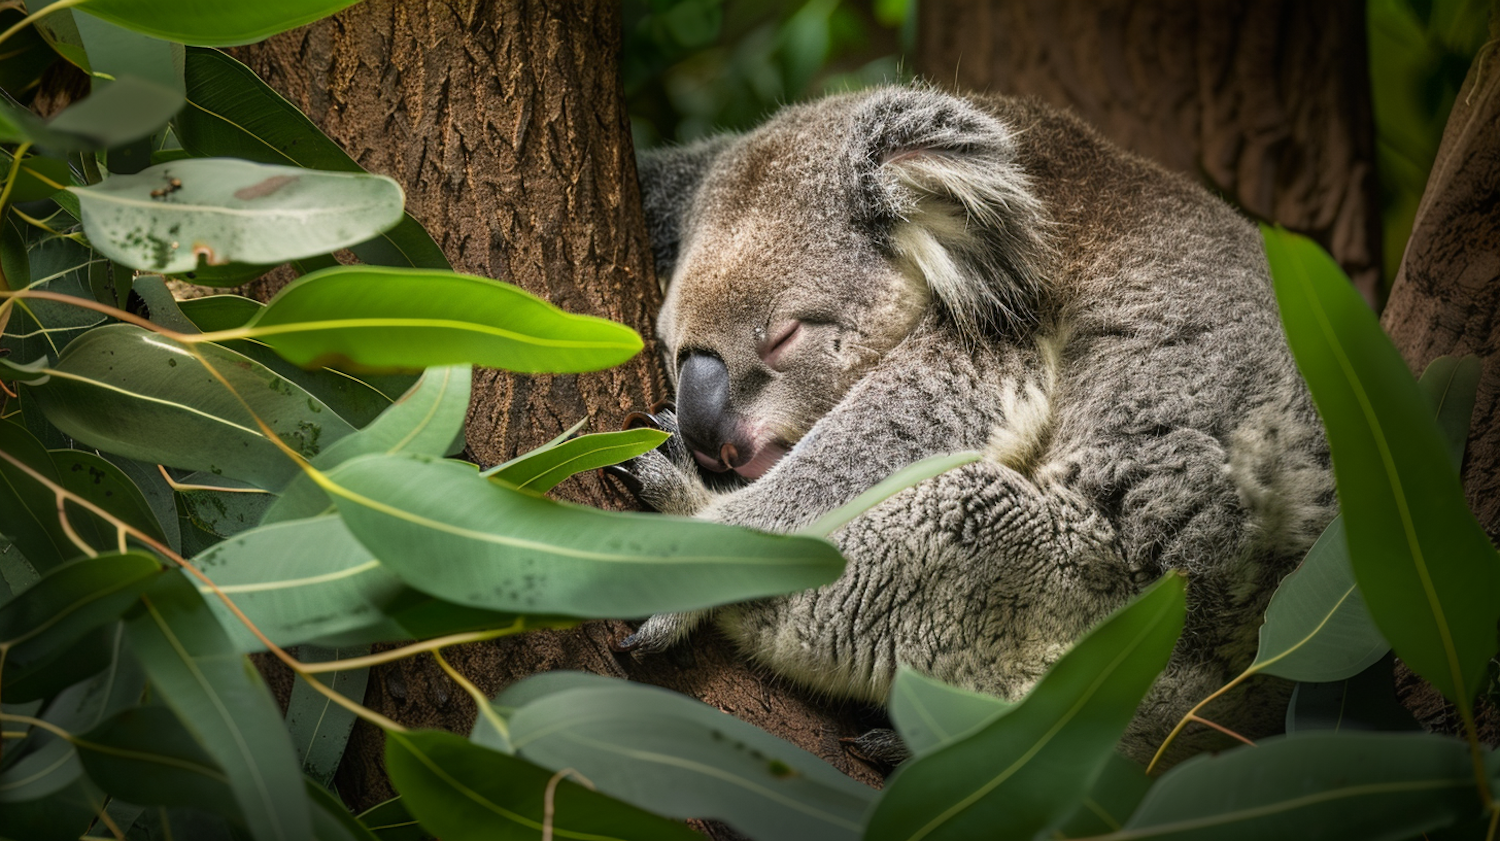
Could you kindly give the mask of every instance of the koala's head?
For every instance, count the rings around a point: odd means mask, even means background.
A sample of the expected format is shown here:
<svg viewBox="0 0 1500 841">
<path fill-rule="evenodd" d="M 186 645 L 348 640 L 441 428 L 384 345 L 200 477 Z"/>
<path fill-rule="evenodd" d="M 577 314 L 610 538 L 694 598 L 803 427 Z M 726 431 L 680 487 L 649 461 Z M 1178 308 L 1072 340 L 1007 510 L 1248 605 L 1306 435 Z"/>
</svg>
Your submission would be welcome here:
<svg viewBox="0 0 1500 841">
<path fill-rule="evenodd" d="M 686 442 L 704 468 L 758 478 L 931 312 L 962 336 L 977 339 L 987 332 L 1022 330 L 1034 318 L 1041 289 L 1044 221 L 1026 175 L 1016 163 L 1014 135 L 1002 122 L 967 101 L 927 89 L 890 88 L 829 98 L 787 109 L 746 135 L 724 136 L 642 157 L 641 180 L 657 271 L 667 293 L 657 326 L 668 369 L 676 384 L 679 425 Z"/>
</svg>

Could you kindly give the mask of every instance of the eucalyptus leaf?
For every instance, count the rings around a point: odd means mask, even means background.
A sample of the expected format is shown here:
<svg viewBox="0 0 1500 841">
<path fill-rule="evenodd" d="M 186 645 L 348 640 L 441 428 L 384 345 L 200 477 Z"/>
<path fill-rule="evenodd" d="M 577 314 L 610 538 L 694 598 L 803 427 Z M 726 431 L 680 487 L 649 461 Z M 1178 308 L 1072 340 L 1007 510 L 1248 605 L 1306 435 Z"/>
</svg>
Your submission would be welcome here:
<svg viewBox="0 0 1500 841">
<path fill-rule="evenodd" d="M 11 315 L 0 338 L 0 347 L 11 349 L 11 357 L 22 362 L 31 362 L 43 356 L 55 361 L 69 342 L 89 329 L 105 322 L 106 316 L 65 302 L 21 299 L 14 301 Z M 25 234 L 27 267 L 30 273 L 26 288 L 77 297 L 91 302 L 94 298 L 89 276 L 91 266 L 107 264 L 88 248 L 67 237 L 29 229 Z M 12 265 L 6 264 L 7 277 L 14 288 L 21 285 L 20 280 L 28 276 L 14 274 Z"/>
<path fill-rule="evenodd" d="M 49 420 L 62 431 L 96 447 L 134 459 L 244 479 L 264 488 L 280 488 L 299 468 L 267 438 L 246 409 L 240 398 L 292 449 L 309 458 L 354 429 L 314 397 L 269 370 L 227 349 L 204 343 L 194 347 L 235 389 L 232 394 L 181 343 L 132 325 L 120 324 L 97 329 L 70 345 L 56 365 L 47 384 L 30 390 Z"/>
<path fill-rule="evenodd" d="M 320 19 L 352 4 L 355 0 L 261 0 L 253 3 L 220 4 L 201 0 L 155 0 L 147 5 L 134 0 L 86 0 L 79 8 L 129 29 L 169 41 L 206 46 L 231 46 L 255 42 L 274 34 Z"/>
<path fill-rule="evenodd" d="M 239 817 L 239 809 L 227 777 L 171 710 L 161 706 L 137 706 L 124 711 L 74 740 L 82 763 L 91 778 L 114 796 L 142 805 L 195 807 L 231 817 Z"/>
<path fill-rule="evenodd" d="M 1057 837 L 1078 838 L 1101 835 L 1120 830 L 1129 817 L 1137 808 L 1152 786 L 1152 779 L 1147 776 L 1142 766 L 1118 753 L 1113 753 L 1108 759 L 1082 801 L 1072 815 L 1056 830 Z"/>
<path fill-rule="evenodd" d="M 587 371 L 613 366 L 633 357 L 643 346 L 640 337 L 627 327 L 596 317 L 567 313 L 515 286 L 490 279 L 441 271 L 344 265 L 311 273 L 286 286 L 244 327 L 223 337 L 264 341 L 284 357 L 305 367 L 327 366 L 355 370 L 414 370 L 435 366 L 473 363 L 526 373 Z"/>
<path fill-rule="evenodd" d="M 7 681 L 47 662 L 48 657 L 64 649 L 91 631 L 116 620 L 158 576 L 160 565 L 154 557 L 138 553 L 128 553 L 79 558 L 44 575 L 38 583 L 0 607 L 0 652 L 4 653 L 4 676 Z"/>
<path fill-rule="evenodd" d="M 423 828 L 409 813 L 402 798 L 398 796 L 381 803 L 359 814 L 358 818 L 362 825 L 366 827 L 381 841 L 435 841 L 436 836 Z"/>
<path fill-rule="evenodd" d="M 865 817 L 877 793 L 830 767 L 824 760 L 708 705 L 668 690 L 598 676 L 578 674 L 556 691 L 531 689 L 530 700 L 510 714 L 510 738 L 517 755 L 551 769 L 573 768 L 591 782 L 599 791 L 654 812 L 680 818 L 716 818 L 755 838 L 817 841 L 860 838 Z M 557 684 L 553 672 L 528 679 L 525 683 Z M 507 707 L 507 692 L 494 703 Z"/>
<path fill-rule="evenodd" d="M 350 813 L 337 795 L 309 779 L 304 786 L 313 809 L 311 813 L 315 837 L 320 841 L 379 841 L 375 835 L 366 828 Z"/>
<path fill-rule="evenodd" d="M 1468 507 L 1449 451 L 1430 416 L 1431 408 L 1373 315 L 1329 256 L 1310 240 L 1265 227 L 1264 234 L 1283 322 L 1293 351 L 1327 428 L 1355 578 L 1378 627 L 1404 662 L 1467 711 L 1496 647 L 1496 626 L 1500 619 L 1500 558 Z"/>
<path fill-rule="evenodd" d="M 668 433 L 648 427 L 614 432 L 588 434 L 570 439 L 554 446 L 531 451 L 487 475 L 512 487 L 545 493 L 567 478 L 578 473 L 616 464 L 652 450 L 670 437 Z"/>
<path fill-rule="evenodd" d="M 55 491 L 36 477 L 35 473 L 54 486 L 61 486 L 61 479 L 48 451 L 25 429 L 8 421 L 0 421 L 0 532 L 10 539 L 38 572 L 45 572 L 82 553 L 63 529 L 57 513 Z"/>
<path fill-rule="evenodd" d="M 1422 729 L 1411 713 L 1398 700 L 1395 687 L 1394 656 L 1389 653 L 1361 672 L 1347 679 L 1333 682 L 1300 682 L 1295 686 L 1287 708 L 1286 732 L 1290 734 L 1321 730 L 1346 731 L 1398 731 Z"/>
<path fill-rule="evenodd" d="M 1166 663 L 1185 621 L 1185 582 L 1182 574 L 1171 572 L 1097 626 L 1065 653 L 1016 706 L 960 739 L 907 762 L 897 769 L 870 819 L 866 837 L 872 841 L 891 839 L 1002 837 L 1030 838 L 1060 824 L 1075 810 L 1106 763 L 1139 704 Z"/>
<path fill-rule="evenodd" d="M 1184 841 L 1259 841 L 1272 838 L 1356 838 L 1365 841 L 1403 841 L 1481 813 L 1465 744 L 1458 740 L 1430 734 L 1311 733 L 1290 737 L 1273 737 L 1214 756 L 1202 755 L 1182 763 L 1160 778 L 1127 823 L 1121 838 Z"/>
<path fill-rule="evenodd" d="M 480 747 L 454 734 L 434 731 L 387 732 L 384 764 L 405 806 L 423 825 L 445 841 L 498 841 L 537 838 L 546 822 L 552 826 L 553 837 L 657 841 L 690 841 L 701 837 L 683 824 L 674 823 L 593 791 L 562 775 L 554 781 L 554 773 L 518 758 Z M 544 802 L 550 788 L 553 792 L 550 822 Z"/>
<path fill-rule="evenodd" d="M 297 761 L 276 703 L 252 666 L 236 652 L 192 584 L 181 574 L 166 575 L 142 599 L 142 604 L 127 620 L 128 640 L 163 699 L 224 772 L 253 839 L 303 839 L 311 837 L 311 824 Z"/>
<path fill-rule="evenodd" d="M 95 453 L 73 449 L 50 451 L 50 455 L 65 488 L 156 540 L 165 541 L 163 528 L 138 487 L 118 467 Z M 91 522 L 98 537 L 92 543 L 97 550 L 106 551 L 118 545 L 116 528 L 70 501 L 66 510 L 77 531 L 81 522 Z"/>
<path fill-rule="evenodd" d="M 84 228 L 92 245 L 111 259 L 138 269 L 172 273 L 193 270 L 201 257 L 210 265 L 230 262 L 273 263 L 329 252 L 365 240 L 401 220 L 403 197 L 399 184 L 388 178 L 369 174 L 324 172 L 220 158 L 202 158 L 159 164 L 134 175 L 115 175 L 94 186 L 69 188 L 80 200 Z"/>
<path fill-rule="evenodd" d="M 390 405 L 365 428 L 342 439 L 312 461 L 318 469 L 328 469 L 359 455 L 408 452 L 442 456 L 455 436 L 461 434 L 470 399 L 471 371 L 470 366 L 448 366 L 428 369 L 413 388 Z M 269 523 L 314 516 L 330 509 L 334 503 L 305 473 L 293 480 L 266 514 L 263 523 Z"/>
<path fill-rule="evenodd" d="M 247 66 L 218 50 L 189 48 L 186 57 L 188 107 L 180 114 L 175 124 L 184 145 L 199 157 L 235 157 L 262 163 L 290 165 L 335 172 L 361 172 L 365 171 L 296 107 L 267 85 Z M 364 264 L 446 269 L 451 267 L 436 243 L 409 213 L 397 226 L 351 248 Z"/>
<path fill-rule="evenodd" d="M 594 616 L 636 615 L 693 609 L 818 586 L 836 579 L 844 564 L 832 545 L 817 539 L 767 534 L 701 521 L 635 513 L 610 512 L 564 504 L 488 482 L 469 465 L 413 455 L 359 456 L 329 472 L 327 477 L 342 517 L 359 540 L 379 553 L 382 562 L 414 588 L 449 601 L 492 610 Z"/>
<path fill-rule="evenodd" d="M 33 155 L 25 158 L 17 169 L 16 181 L 11 187 L 10 202 L 23 203 L 48 198 L 74 183 L 71 171 L 66 161 L 58 159 Z M 11 165 L 14 159 L 10 151 L 0 152 L 0 162 L 7 166 Z M 18 277 L 6 271 L 7 282 L 14 285 Z"/>
<path fill-rule="evenodd" d="M 200 331 L 207 332 L 231 329 L 242 326 L 262 308 L 263 304 L 250 298 L 231 294 L 207 296 L 180 301 L 178 305 L 180 310 Z"/>
<path fill-rule="evenodd" d="M 921 756 L 955 741 L 1012 709 L 1014 704 L 999 698 L 947 685 L 903 666 L 898 669 L 888 700 L 889 713 L 904 742 L 914 755 Z"/>
<path fill-rule="evenodd" d="M 64 109 L 48 122 L 46 132 L 32 138 L 44 148 L 63 150 L 90 150 L 114 147 L 148 137 L 167 123 L 184 104 L 181 91 L 150 80 L 131 75 L 121 75 L 107 85 L 96 86 L 90 95 Z"/>
<path fill-rule="evenodd" d="M 305 679 L 298 679 L 293 686 L 286 714 L 286 722 L 305 774 L 313 783 L 323 787 L 330 785 L 341 761 L 356 719 L 353 712 L 335 703 L 328 697 L 309 686 Z M 369 673 L 368 667 L 319 674 L 316 678 L 353 702 L 360 703 L 364 700 Z M 369 655 L 369 646 L 329 649 L 314 645 L 301 645 L 298 650 L 298 659 L 305 663 L 319 663 Z"/>
<path fill-rule="evenodd" d="M 180 97 L 184 91 L 183 72 L 183 46 L 127 29 L 101 19 L 81 10 L 76 14 L 68 10 L 87 59 L 96 86 L 124 75 L 133 75 L 177 92 Z"/>
</svg>

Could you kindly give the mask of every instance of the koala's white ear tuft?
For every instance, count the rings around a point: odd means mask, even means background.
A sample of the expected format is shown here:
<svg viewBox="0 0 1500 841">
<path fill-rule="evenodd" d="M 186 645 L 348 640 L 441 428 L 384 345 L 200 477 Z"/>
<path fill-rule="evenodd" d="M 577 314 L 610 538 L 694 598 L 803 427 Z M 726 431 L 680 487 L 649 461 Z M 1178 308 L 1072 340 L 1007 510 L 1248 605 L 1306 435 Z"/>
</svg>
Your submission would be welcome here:
<svg viewBox="0 0 1500 841">
<path fill-rule="evenodd" d="M 924 281 L 961 330 L 975 336 L 985 329 L 1016 330 L 1035 321 L 1043 292 L 1047 258 L 1046 215 L 1026 173 L 1016 161 L 1014 134 L 999 120 L 962 99 L 931 89 L 891 88 L 871 94 L 856 113 L 851 140 L 867 217 L 882 235 L 882 241 L 904 268 Z"/>
</svg>

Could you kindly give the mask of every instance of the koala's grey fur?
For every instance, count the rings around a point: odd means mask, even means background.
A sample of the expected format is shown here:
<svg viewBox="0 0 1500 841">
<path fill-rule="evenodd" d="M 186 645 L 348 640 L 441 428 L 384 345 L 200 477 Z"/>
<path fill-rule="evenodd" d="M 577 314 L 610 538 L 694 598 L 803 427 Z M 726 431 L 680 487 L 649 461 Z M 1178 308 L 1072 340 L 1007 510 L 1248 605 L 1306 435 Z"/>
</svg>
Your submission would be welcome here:
<svg viewBox="0 0 1500 841">
<path fill-rule="evenodd" d="M 919 484 L 857 518 L 833 534 L 849 565 L 839 581 L 815 590 L 713 610 L 712 619 L 754 659 L 815 689 L 883 704 L 898 662 L 951 683 L 1015 700 L 1083 633 L 1170 568 L 1188 573 L 1190 611 L 1183 639 L 1122 744 L 1136 758 L 1148 759 L 1181 714 L 1250 663 L 1267 599 L 1332 517 L 1335 502 L 1323 432 L 1283 338 L 1259 233 L 1249 222 L 1198 186 L 1110 144 L 1075 118 L 1035 102 L 996 97 L 955 97 L 929 89 L 885 88 L 789 107 L 756 130 L 644 156 L 641 178 L 659 274 L 668 287 L 658 327 L 670 370 L 689 350 L 718 356 L 729 370 L 731 410 L 761 439 L 795 446 L 755 482 L 724 493 L 707 488 L 691 460 L 652 452 L 631 464 L 643 498 L 663 511 L 786 533 L 805 526 L 902 466 L 935 454 L 983 448 L 986 459 Z M 1253 682 L 1204 714 L 1254 737 L 1280 728 L 1286 685 Z M 656 651 L 682 638 L 710 612 L 652 617 L 631 641 Z M 768 328 L 794 317 L 812 326 L 774 370 L 757 353 Z M 1187 738 L 1183 751 L 1211 743 Z"/>
</svg>

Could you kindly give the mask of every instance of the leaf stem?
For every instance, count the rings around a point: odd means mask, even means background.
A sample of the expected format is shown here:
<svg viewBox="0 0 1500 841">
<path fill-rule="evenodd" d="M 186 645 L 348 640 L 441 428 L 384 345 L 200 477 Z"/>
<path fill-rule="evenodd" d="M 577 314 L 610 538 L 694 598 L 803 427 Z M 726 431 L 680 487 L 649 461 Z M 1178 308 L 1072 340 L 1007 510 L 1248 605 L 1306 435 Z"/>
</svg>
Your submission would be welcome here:
<svg viewBox="0 0 1500 841">
<path fill-rule="evenodd" d="M 484 641 L 524 631 L 524 620 L 519 618 L 509 626 L 498 629 L 457 634 L 414 643 L 393 650 L 358 657 L 304 664 L 303 669 L 309 673 L 319 673 L 369 667 L 395 661 L 426 652 L 436 652 L 442 648 L 458 644 Z"/>
<path fill-rule="evenodd" d="M 442 654 L 440 649 L 434 649 L 432 653 L 435 660 L 445 673 L 469 694 L 476 704 L 479 712 L 505 739 L 508 747 L 510 742 L 510 734 L 508 723 L 498 712 L 479 688 L 449 664 Z"/>
<path fill-rule="evenodd" d="M 1196 713 L 1209 703 L 1224 694 L 1244 681 L 1254 673 L 1252 669 L 1248 669 L 1237 677 L 1199 702 L 1184 715 L 1168 735 L 1156 752 L 1146 770 L 1148 776 L 1161 760 L 1167 749 L 1184 728 L 1191 722 L 1195 720 L 1204 721 L 1197 717 Z"/>
</svg>

